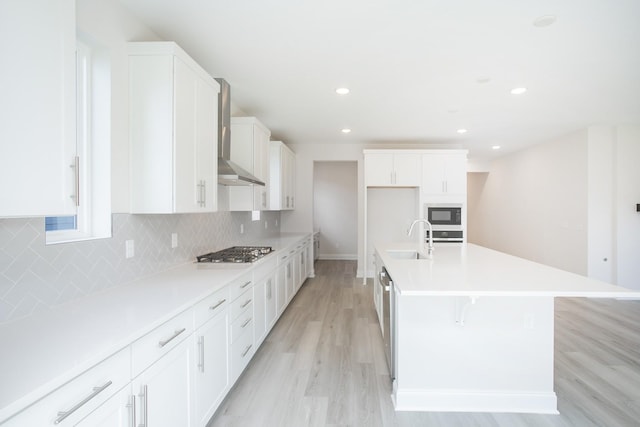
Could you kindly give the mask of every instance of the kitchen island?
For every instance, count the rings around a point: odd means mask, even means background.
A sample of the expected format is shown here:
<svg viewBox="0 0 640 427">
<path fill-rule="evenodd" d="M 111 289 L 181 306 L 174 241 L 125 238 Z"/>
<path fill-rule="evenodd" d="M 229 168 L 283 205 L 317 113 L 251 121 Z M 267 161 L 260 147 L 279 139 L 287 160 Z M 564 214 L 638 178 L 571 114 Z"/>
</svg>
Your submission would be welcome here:
<svg viewBox="0 0 640 427">
<path fill-rule="evenodd" d="M 375 247 L 380 269 L 383 265 L 392 279 L 391 294 L 391 333 L 393 385 L 392 397 L 397 411 L 455 411 L 480 412 L 557 413 L 557 399 L 554 390 L 554 297 L 624 298 L 640 298 L 640 292 L 612 285 L 472 244 L 437 247 L 431 259 L 421 254 L 417 244 L 388 244 Z"/>
</svg>

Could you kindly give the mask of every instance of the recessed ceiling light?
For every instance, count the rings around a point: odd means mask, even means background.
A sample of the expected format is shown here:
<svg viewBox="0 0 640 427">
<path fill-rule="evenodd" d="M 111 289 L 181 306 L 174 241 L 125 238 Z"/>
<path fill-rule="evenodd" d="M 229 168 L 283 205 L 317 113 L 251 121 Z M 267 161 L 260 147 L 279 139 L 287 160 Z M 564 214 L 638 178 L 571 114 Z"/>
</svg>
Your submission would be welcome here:
<svg viewBox="0 0 640 427">
<path fill-rule="evenodd" d="M 556 22 L 556 16 L 554 15 L 544 15 L 537 18 L 533 21 L 533 25 L 537 27 L 546 27 L 551 25 Z"/>
<path fill-rule="evenodd" d="M 350 93 L 350 91 L 349 89 L 345 87 L 341 87 L 341 88 L 336 89 L 336 93 L 340 95 L 345 95 L 349 93 Z"/>
<path fill-rule="evenodd" d="M 490 82 L 491 80 L 491 78 L 489 77 L 483 76 L 485 77 L 480 77 L 476 79 L 476 82 L 480 84 L 484 84 Z"/>
<path fill-rule="evenodd" d="M 518 87 L 511 90 L 510 93 L 516 95 L 524 94 L 527 90 L 525 87 Z"/>
<path fill-rule="evenodd" d="M 467 133 L 467 129 L 465 129 L 461 128 L 463 129 L 459 129 L 458 128 L 457 133 L 462 134 Z"/>
<path fill-rule="evenodd" d="M 494 150 L 498 150 L 502 147 L 499 145 L 493 145 L 491 148 Z"/>
<path fill-rule="evenodd" d="M 347 134 L 351 132 L 351 129 L 347 128 L 343 128 L 342 130 L 341 128 L 341 132 Z"/>
</svg>

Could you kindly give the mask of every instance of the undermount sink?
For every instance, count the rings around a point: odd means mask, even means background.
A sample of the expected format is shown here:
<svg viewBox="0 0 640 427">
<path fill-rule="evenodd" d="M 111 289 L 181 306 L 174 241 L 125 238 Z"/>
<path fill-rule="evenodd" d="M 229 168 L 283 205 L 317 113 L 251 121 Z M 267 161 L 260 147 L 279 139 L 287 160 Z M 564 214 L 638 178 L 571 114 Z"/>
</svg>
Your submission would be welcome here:
<svg viewBox="0 0 640 427">
<path fill-rule="evenodd" d="M 429 256 L 421 252 L 413 250 L 386 250 L 386 253 L 393 258 L 398 259 L 432 259 Z"/>
</svg>

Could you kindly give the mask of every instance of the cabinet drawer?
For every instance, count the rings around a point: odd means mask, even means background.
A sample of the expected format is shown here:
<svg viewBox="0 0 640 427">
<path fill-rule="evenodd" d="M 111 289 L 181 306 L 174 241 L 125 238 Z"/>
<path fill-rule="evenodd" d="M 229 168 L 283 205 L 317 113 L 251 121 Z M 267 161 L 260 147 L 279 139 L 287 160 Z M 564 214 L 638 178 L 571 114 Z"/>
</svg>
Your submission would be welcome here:
<svg viewBox="0 0 640 427">
<path fill-rule="evenodd" d="M 220 312 L 227 308 L 229 295 L 228 286 L 218 291 L 203 300 L 194 307 L 194 316 L 195 328 L 199 327 L 207 321 L 215 316 Z"/>
<path fill-rule="evenodd" d="M 231 328 L 231 342 L 233 343 L 237 341 L 239 337 L 243 335 L 247 331 L 251 331 L 253 328 L 253 303 L 250 303 L 237 319 L 232 323 Z"/>
<path fill-rule="evenodd" d="M 47 426 L 69 426 L 74 425 L 80 420 L 96 409 L 130 382 L 130 349 L 127 347 L 87 371 L 53 392 L 8 421 L 2 427 Z"/>
<path fill-rule="evenodd" d="M 253 301 L 253 292 L 251 288 L 248 289 L 234 301 L 231 303 L 230 316 L 230 320 L 233 321 L 243 312 L 250 306 Z"/>
<path fill-rule="evenodd" d="M 157 360 L 189 336 L 193 331 L 193 310 L 188 310 L 168 321 L 155 329 L 132 344 L 132 377 L 135 377 Z"/>
<path fill-rule="evenodd" d="M 255 351 L 253 344 L 253 334 L 245 333 L 231 346 L 231 378 L 233 383 L 242 372 L 252 357 Z"/>
<path fill-rule="evenodd" d="M 235 280 L 228 286 L 229 292 L 229 297 L 230 301 L 233 301 L 253 286 L 253 274 L 254 273 L 250 272 L 245 274 L 239 278 Z"/>
</svg>

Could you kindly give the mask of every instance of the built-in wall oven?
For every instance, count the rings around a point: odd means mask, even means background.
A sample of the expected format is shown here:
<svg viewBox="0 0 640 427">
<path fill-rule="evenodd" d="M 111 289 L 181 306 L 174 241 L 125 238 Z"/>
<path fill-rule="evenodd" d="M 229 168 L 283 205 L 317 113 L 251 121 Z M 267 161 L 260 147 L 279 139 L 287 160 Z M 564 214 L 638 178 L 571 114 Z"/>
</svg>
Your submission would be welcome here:
<svg viewBox="0 0 640 427">
<path fill-rule="evenodd" d="M 455 203 L 426 203 L 424 206 L 424 213 L 427 220 L 431 223 L 433 231 L 433 241 L 438 242 L 462 243 L 464 240 L 463 217 L 463 205 Z M 425 230 L 425 239 L 429 239 L 429 231 Z"/>
</svg>

